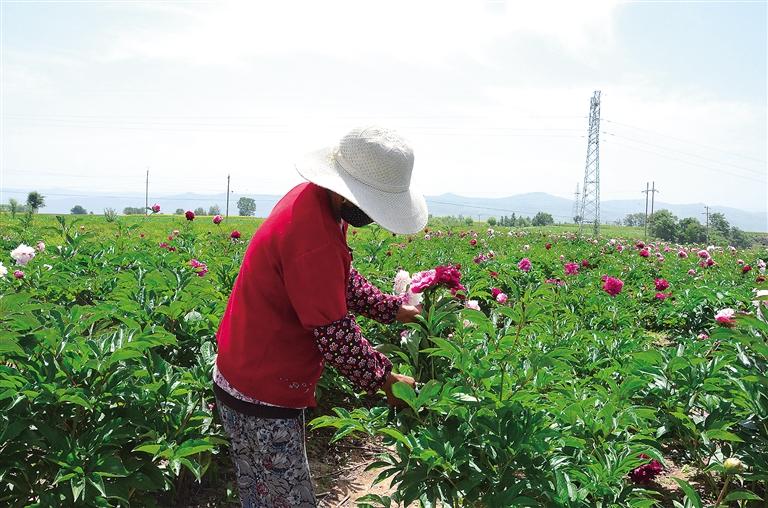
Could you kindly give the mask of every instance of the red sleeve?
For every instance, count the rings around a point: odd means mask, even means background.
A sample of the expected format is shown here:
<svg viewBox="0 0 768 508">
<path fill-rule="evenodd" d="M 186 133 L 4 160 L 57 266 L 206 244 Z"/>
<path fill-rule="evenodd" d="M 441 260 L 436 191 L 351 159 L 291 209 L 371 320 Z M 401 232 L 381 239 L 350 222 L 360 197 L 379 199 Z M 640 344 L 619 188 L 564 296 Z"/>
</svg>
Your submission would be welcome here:
<svg viewBox="0 0 768 508">
<path fill-rule="evenodd" d="M 289 299 L 303 327 L 309 330 L 337 321 L 347 315 L 346 290 L 348 264 L 336 246 L 326 244 L 296 256 L 290 256 L 283 262 L 283 279 Z"/>
<path fill-rule="evenodd" d="M 392 369 L 392 364 L 383 354 L 375 350 L 363 336 L 353 316 L 347 315 L 341 319 L 328 325 L 315 328 L 313 332 L 319 349 L 327 363 L 332 365 L 358 387 L 372 393 L 382 387 Z"/>
<path fill-rule="evenodd" d="M 407 297 L 404 295 L 389 295 L 384 293 L 372 284 L 354 269 L 350 269 L 350 273 L 346 291 L 347 302 L 347 306 L 350 311 L 356 313 L 383 323 L 392 323 L 395 319 L 397 312 Z"/>
</svg>

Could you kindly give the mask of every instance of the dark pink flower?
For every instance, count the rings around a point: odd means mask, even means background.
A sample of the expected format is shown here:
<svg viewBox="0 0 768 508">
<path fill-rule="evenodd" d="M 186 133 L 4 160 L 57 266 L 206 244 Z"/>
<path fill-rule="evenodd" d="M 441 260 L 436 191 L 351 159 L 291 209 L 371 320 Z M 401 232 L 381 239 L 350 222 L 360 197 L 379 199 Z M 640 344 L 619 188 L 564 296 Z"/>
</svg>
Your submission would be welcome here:
<svg viewBox="0 0 768 508">
<path fill-rule="evenodd" d="M 752 269 L 750 265 L 744 265 L 742 268 L 742 273 L 748 273 Z"/>
<path fill-rule="evenodd" d="M 656 299 L 662 301 L 671 296 L 671 293 L 669 293 L 657 292 L 655 296 Z"/>
<path fill-rule="evenodd" d="M 185 216 L 188 221 L 190 221 L 194 220 L 195 216 L 195 212 L 189 210 L 185 212 Z"/>
<path fill-rule="evenodd" d="M 230 235 L 230 238 L 235 240 L 240 238 L 241 237 L 241 233 L 239 231 L 235 230 L 233 230 Z"/>
<path fill-rule="evenodd" d="M 649 462 L 636 468 L 630 472 L 630 478 L 636 483 L 645 483 L 652 480 L 663 471 L 663 467 L 661 463 L 655 459 L 651 459 Z M 650 457 L 645 454 L 640 454 L 640 458 L 645 459 L 650 459 Z"/>
<path fill-rule="evenodd" d="M 584 268 L 588 268 L 590 265 L 589 260 L 587 259 L 583 259 L 581 262 L 581 266 Z"/>
<path fill-rule="evenodd" d="M 531 270 L 532 266 L 531 262 L 528 258 L 524 258 L 518 263 L 518 267 L 521 271 L 528 272 Z"/>
<path fill-rule="evenodd" d="M 566 283 L 562 280 L 558 278 L 550 278 L 545 280 L 546 283 L 553 284 L 558 286 L 562 286 Z"/>
<path fill-rule="evenodd" d="M 223 219 L 222 216 L 217 214 L 213 218 L 213 223 L 217 225 L 221 223 Z"/>
<path fill-rule="evenodd" d="M 545 245 L 545 249 L 548 250 L 550 250 L 552 246 L 552 244 L 550 243 L 546 243 Z"/>
<path fill-rule="evenodd" d="M 20 279 L 24 278 L 25 274 L 22 270 L 17 270 L 13 272 L 13 276 L 17 279 Z"/>
<path fill-rule="evenodd" d="M 498 272 L 494 271 L 489 271 L 489 274 L 491 278 L 497 278 L 498 276 Z"/>
<path fill-rule="evenodd" d="M 579 267 L 578 263 L 573 262 L 569 262 L 564 265 L 564 269 L 565 275 L 578 275 L 579 271 Z"/>
<path fill-rule="evenodd" d="M 645 244 L 643 241 L 639 241 L 636 243 L 636 247 L 637 249 L 641 249 L 645 248 L 646 245 Z"/>
<path fill-rule="evenodd" d="M 649 250 L 646 248 L 644 248 L 639 251 L 639 255 L 642 257 L 649 257 Z"/>
<path fill-rule="evenodd" d="M 736 312 L 730 308 L 724 308 L 717 312 L 715 316 L 715 321 L 722 325 L 729 327 L 733 326 L 736 322 L 734 317 Z"/>
<path fill-rule="evenodd" d="M 668 288 L 669 288 L 670 284 L 669 283 L 666 279 L 662 278 L 656 278 L 654 281 L 656 290 L 658 291 L 662 291 Z"/>
<path fill-rule="evenodd" d="M 439 266 L 431 270 L 415 274 L 412 279 L 411 286 L 412 293 L 420 293 L 429 288 L 439 286 L 443 286 L 451 290 L 454 295 L 456 291 L 467 289 L 460 283 L 461 274 L 458 268 L 454 266 L 447 265 L 445 266 Z"/>
<path fill-rule="evenodd" d="M 492 297 L 495 298 L 499 295 L 498 294 L 502 293 L 501 289 L 500 289 L 496 287 L 492 287 L 491 290 Z"/>
<path fill-rule="evenodd" d="M 469 242 L 469 244 L 472 246 L 476 246 L 477 244 L 477 240 L 473 238 L 473 240 L 472 238 Z"/>
<path fill-rule="evenodd" d="M 152 212 L 155 213 L 159 213 L 161 209 L 160 205 L 156 203 L 151 208 Z"/>
<path fill-rule="evenodd" d="M 624 283 L 623 281 L 617 278 L 611 277 L 606 277 L 602 287 L 605 292 L 614 297 L 621 293 Z"/>
<path fill-rule="evenodd" d="M 506 303 L 508 299 L 508 295 L 502 292 L 498 293 L 495 298 L 498 303 L 502 304 Z"/>
<path fill-rule="evenodd" d="M 160 249 L 161 248 L 167 249 L 169 246 L 169 244 L 165 242 L 160 242 L 159 245 Z"/>
</svg>

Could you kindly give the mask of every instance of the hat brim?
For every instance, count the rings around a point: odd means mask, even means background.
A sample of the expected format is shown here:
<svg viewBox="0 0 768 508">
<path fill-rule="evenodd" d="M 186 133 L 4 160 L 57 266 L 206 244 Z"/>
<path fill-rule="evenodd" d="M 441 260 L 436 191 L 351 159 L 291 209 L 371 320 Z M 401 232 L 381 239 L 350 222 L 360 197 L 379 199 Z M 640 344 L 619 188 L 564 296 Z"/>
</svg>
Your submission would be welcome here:
<svg viewBox="0 0 768 508">
<path fill-rule="evenodd" d="M 403 192 L 387 192 L 376 189 L 356 179 L 339 166 L 332 156 L 333 148 L 328 148 L 308 154 L 295 165 L 297 171 L 305 179 L 317 185 L 330 190 L 344 197 L 364 211 L 367 215 L 383 228 L 396 234 L 412 234 L 424 229 L 428 220 L 428 210 L 424 196 L 412 188 Z"/>
</svg>

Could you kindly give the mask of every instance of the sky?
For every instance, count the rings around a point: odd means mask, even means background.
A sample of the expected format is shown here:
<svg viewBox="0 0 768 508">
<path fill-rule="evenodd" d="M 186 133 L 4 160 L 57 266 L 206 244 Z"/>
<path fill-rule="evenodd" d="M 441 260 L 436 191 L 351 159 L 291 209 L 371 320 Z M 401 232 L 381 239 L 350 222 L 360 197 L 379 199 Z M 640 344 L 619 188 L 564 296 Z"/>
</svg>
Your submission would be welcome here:
<svg viewBox="0 0 768 508">
<path fill-rule="evenodd" d="M 638 199 L 647 182 L 655 181 L 660 202 L 701 203 L 760 211 L 768 208 L 766 52 L 767 1 L 486 1 L 216 1 L 0 1 L 0 189 L 58 189 L 62 192 L 144 192 L 146 170 L 150 171 L 150 195 L 225 192 L 227 174 L 231 174 L 232 189 L 243 194 L 282 194 L 301 181 L 293 166 L 306 153 L 333 144 L 353 127 L 376 124 L 396 129 L 410 141 L 415 153 L 413 185 L 427 195 L 451 193 L 469 196 L 500 197 L 529 192 L 545 192 L 570 198 L 584 177 L 590 96 L 601 90 L 601 199 Z M 5 192 L 0 199 L 25 198 Z"/>
</svg>

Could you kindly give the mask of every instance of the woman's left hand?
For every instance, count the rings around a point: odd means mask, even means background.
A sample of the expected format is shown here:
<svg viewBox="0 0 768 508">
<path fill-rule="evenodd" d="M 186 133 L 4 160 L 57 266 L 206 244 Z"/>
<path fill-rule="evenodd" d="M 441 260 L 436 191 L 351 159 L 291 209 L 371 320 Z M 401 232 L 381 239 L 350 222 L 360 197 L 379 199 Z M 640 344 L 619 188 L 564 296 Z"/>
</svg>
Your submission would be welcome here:
<svg viewBox="0 0 768 508">
<path fill-rule="evenodd" d="M 416 316 L 420 314 L 421 310 L 421 305 L 417 306 L 403 304 L 399 308 L 395 317 L 397 321 L 403 323 L 407 323 L 414 322 Z"/>
</svg>

